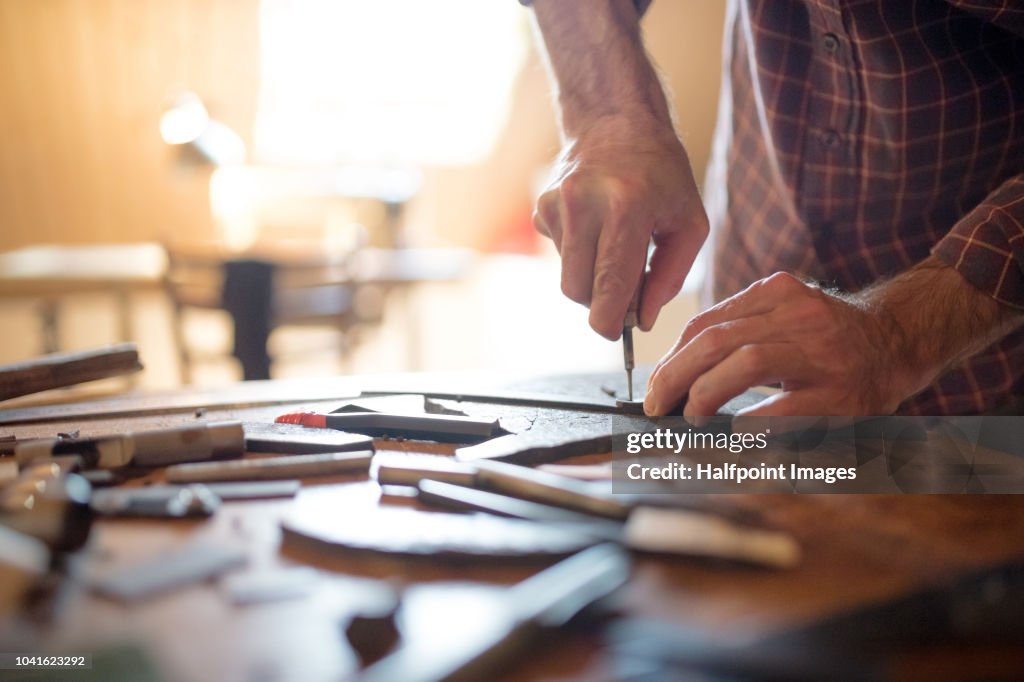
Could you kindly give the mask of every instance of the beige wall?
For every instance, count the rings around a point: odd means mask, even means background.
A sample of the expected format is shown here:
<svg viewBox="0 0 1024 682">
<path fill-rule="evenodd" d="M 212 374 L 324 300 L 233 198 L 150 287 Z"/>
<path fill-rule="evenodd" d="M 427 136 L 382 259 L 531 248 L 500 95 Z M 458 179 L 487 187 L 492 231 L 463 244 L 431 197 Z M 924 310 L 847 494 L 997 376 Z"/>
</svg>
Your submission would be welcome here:
<svg viewBox="0 0 1024 682">
<path fill-rule="evenodd" d="M 644 39 L 649 51 L 670 89 L 677 120 L 677 127 L 687 147 L 699 186 L 702 182 L 709 155 L 716 114 L 719 91 L 725 0 L 656 0 L 643 20 Z"/>
<path fill-rule="evenodd" d="M 204 235 L 210 228 L 206 173 L 179 166 L 159 135 L 158 122 L 167 94 L 175 88 L 190 88 L 205 98 L 212 113 L 248 138 L 258 86 L 258 0 L 0 0 L 0 250 L 35 242 L 92 242 L 147 240 L 171 233 Z"/>
<path fill-rule="evenodd" d="M 149 240 L 172 234 L 185 238 L 211 235 L 206 172 L 179 166 L 156 130 L 167 93 L 183 86 L 205 97 L 213 114 L 249 138 L 259 83 L 258 0 L 0 0 L 0 249 L 38 242 L 88 242 Z M 421 201 L 410 213 L 411 228 L 423 241 L 500 248 L 523 234 L 538 181 L 557 148 L 557 137 L 545 74 L 534 52 L 516 83 L 518 97 L 509 113 L 506 131 L 487 160 L 471 168 L 427 169 Z M 678 122 L 698 175 L 702 174 L 709 148 L 718 84 L 722 3 L 687 0 L 659 0 L 644 19 L 644 31 L 651 52 L 673 90 Z"/>
</svg>

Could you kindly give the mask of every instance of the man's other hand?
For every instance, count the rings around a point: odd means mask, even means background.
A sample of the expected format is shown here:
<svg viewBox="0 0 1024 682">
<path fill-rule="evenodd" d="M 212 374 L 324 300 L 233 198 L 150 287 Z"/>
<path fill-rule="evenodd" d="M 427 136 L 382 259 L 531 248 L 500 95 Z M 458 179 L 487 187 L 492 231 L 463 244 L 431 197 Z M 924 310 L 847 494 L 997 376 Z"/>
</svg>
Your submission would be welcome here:
<svg viewBox="0 0 1024 682">
<path fill-rule="evenodd" d="M 718 411 L 728 400 L 753 386 L 780 383 L 783 391 L 742 412 L 746 415 L 765 416 L 880 415 L 893 413 L 902 401 L 929 382 L 906 361 L 903 330 L 887 313 L 852 296 L 847 298 L 827 293 L 786 273 L 776 273 L 691 319 L 671 352 L 656 367 L 650 379 L 644 408 L 648 415 L 666 415 L 686 397 L 683 414 L 698 424 Z"/>
<path fill-rule="evenodd" d="M 708 232 L 708 223 L 685 151 L 673 129 L 663 121 L 609 117 L 595 122 L 575 138 L 568 139 L 555 169 L 554 179 L 538 200 L 534 216 L 535 228 L 552 239 L 562 260 L 561 288 L 567 297 L 590 308 L 589 325 L 602 336 L 613 340 L 619 337 L 630 302 L 643 276 L 650 243 L 655 243 L 638 312 L 640 329 L 650 330 L 663 306 L 678 293 Z"/>
</svg>

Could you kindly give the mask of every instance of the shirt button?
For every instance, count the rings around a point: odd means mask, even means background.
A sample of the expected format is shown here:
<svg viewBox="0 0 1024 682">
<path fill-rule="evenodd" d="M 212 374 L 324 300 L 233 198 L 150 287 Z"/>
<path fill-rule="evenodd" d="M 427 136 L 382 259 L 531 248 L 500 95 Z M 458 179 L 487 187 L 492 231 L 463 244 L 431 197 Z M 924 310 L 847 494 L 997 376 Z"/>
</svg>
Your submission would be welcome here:
<svg viewBox="0 0 1024 682">
<path fill-rule="evenodd" d="M 840 45 L 838 37 L 832 33 L 827 33 L 823 36 L 822 43 L 823 47 L 827 53 L 832 54 L 836 53 L 838 50 Z"/>
<path fill-rule="evenodd" d="M 820 144 L 827 149 L 835 149 L 839 147 L 841 140 L 840 135 L 834 130 L 826 130 L 820 135 Z"/>
</svg>

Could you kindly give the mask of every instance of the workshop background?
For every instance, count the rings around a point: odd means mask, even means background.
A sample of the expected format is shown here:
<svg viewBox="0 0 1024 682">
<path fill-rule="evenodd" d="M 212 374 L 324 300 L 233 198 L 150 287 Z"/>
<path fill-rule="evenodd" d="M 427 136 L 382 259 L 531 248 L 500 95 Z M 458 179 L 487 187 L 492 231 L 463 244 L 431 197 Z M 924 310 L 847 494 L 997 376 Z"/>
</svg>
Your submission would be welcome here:
<svg viewBox="0 0 1024 682">
<path fill-rule="evenodd" d="M 0 363 L 36 356 L 46 347 L 70 350 L 112 343 L 127 335 L 137 342 L 146 370 L 139 383 L 148 387 L 221 383 L 242 377 L 232 351 L 231 319 L 216 305 L 183 306 L 167 277 L 164 249 L 171 253 L 314 254 L 347 264 L 360 249 L 443 248 L 405 274 L 403 284 L 355 290 L 347 309 L 300 326 L 275 326 L 269 342 L 273 377 L 415 370 L 486 369 L 545 371 L 610 370 L 621 366 L 620 347 L 589 331 L 586 312 L 560 295 L 558 259 L 549 243 L 534 234 L 529 214 L 559 143 L 547 80 L 533 41 L 528 12 L 513 0 L 374 0 L 0 0 L 0 251 L 52 258 L 53 247 L 98 246 L 96 251 L 72 251 L 75 259 L 145 260 L 103 251 L 108 244 L 149 245 L 159 280 L 132 288 L 121 304 L 107 292 L 54 284 L 44 297 L 0 282 L 0 309 L 6 332 L 0 336 Z M 710 147 L 718 96 L 724 2 L 656 2 L 643 21 L 645 40 L 672 91 L 678 123 L 700 183 Z M 638 360 L 655 362 L 697 307 L 692 280 L 652 333 L 638 335 Z M 0 281 L 14 269 L 9 258 L 0 269 Z"/>
</svg>

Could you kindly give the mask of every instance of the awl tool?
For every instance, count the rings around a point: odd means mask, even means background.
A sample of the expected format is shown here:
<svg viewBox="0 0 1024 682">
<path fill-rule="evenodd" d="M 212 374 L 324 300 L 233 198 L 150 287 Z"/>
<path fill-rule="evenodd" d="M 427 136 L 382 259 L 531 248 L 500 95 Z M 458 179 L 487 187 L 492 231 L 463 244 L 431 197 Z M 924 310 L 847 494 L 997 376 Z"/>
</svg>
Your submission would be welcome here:
<svg viewBox="0 0 1024 682">
<path fill-rule="evenodd" d="M 622 336 L 624 364 L 627 378 L 628 394 L 629 401 L 634 401 L 633 378 L 633 372 L 635 365 L 633 339 L 633 329 L 638 323 L 638 312 L 643 283 L 643 279 L 637 287 L 624 319 Z"/>
</svg>

